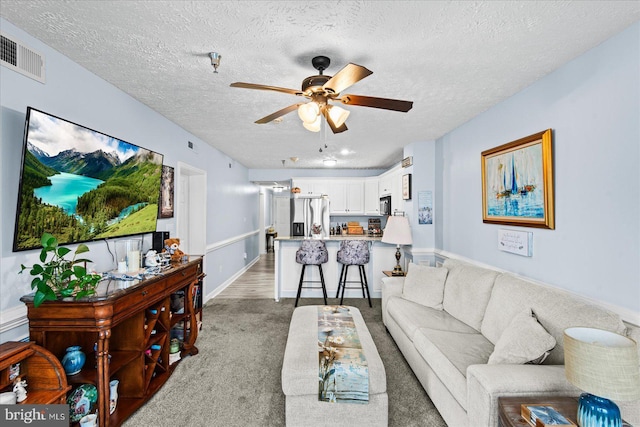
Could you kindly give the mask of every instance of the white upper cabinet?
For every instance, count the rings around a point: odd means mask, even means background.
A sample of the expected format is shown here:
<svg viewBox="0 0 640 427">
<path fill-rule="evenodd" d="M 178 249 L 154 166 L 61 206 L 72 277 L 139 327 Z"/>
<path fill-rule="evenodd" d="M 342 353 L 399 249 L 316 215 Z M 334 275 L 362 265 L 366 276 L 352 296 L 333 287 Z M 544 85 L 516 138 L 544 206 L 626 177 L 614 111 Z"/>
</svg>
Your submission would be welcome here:
<svg viewBox="0 0 640 427">
<path fill-rule="evenodd" d="M 402 197 L 402 181 L 403 169 L 399 166 L 379 176 L 379 196 L 391 196 L 391 205 L 392 213 L 397 210 L 402 211 L 404 210 L 404 203 Z"/>
<path fill-rule="evenodd" d="M 382 175 L 379 180 L 379 195 L 380 197 L 390 195 L 392 194 L 393 184 L 393 175 L 389 173 L 385 173 L 387 174 Z"/>
<path fill-rule="evenodd" d="M 339 180 L 331 181 L 329 193 L 330 205 L 331 214 L 336 215 L 340 214 L 345 215 L 364 214 L 364 182 L 360 179 L 349 179 L 345 180 Z"/>
<path fill-rule="evenodd" d="M 300 188 L 301 191 L 300 194 L 312 194 L 316 195 L 329 194 L 329 184 L 327 180 L 312 179 L 300 178 L 293 178 L 293 186 Z"/>
<path fill-rule="evenodd" d="M 379 178 L 367 178 L 364 182 L 364 210 L 366 215 L 380 215 L 379 190 Z"/>
</svg>

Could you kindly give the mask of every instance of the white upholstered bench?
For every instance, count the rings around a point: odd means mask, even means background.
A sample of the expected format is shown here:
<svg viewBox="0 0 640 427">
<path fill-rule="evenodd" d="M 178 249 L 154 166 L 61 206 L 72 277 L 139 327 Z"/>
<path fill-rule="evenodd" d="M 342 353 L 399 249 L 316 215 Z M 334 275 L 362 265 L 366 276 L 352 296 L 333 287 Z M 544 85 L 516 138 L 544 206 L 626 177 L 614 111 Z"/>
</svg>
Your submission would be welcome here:
<svg viewBox="0 0 640 427">
<path fill-rule="evenodd" d="M 286 398 L 286 425 L 290 427 L 301 426 L 388 426 L 388 401 L 385 370 L 374 343 L 359 310 L 349 306 L 368 365 L 369 385 L 369 402 L 365 404 L 341 403 L 331 403 L 319 401 L 318 396 L 318 306 L 303 306 L 295 309 L 292 316 L 282 368 L 282 388 Z"/>
</svg>

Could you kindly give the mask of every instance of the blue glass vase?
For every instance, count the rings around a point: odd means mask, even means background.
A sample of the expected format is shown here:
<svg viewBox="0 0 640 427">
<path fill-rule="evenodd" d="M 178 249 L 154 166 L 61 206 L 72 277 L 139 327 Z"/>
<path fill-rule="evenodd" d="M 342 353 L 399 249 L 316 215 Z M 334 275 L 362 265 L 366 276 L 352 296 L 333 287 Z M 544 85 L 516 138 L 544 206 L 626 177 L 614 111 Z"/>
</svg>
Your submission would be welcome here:
<svg viewBox="0 0 640 427">
<path fill-rule="evenodd" d="M 582 427 L 621 427 L 622 423 L 621 414 L 619 408 L 613 401 L 587 393 L 582 393 L 579 399 L 577 417 L 578 425 Z"/>
<path fill-rule="evenodd" d="M 85 354 L 81 350 L 81 346 L 71 346 L 66 349 L 66 353 L 63 358 L 61 362 L 65 371 L 66 375 L 74 375 L 80 372 L 85 363 L 86 359 Z"/>
</svg>

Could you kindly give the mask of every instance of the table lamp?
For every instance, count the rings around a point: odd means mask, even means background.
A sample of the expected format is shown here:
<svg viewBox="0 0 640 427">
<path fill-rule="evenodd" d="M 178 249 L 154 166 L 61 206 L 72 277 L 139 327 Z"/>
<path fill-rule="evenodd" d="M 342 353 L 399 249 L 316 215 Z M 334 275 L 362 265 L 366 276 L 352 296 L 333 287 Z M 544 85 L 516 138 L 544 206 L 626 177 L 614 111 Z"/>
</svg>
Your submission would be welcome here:
<svg viewBox="0 0 640 427">
<path fill-rule="evenodd" d="M 564 330 L 565 375 L 571 383 L 584 391 L 579 398 L 577 417 L 578 425 L 582 427 L 597 427 L 602 426 L 621 427 L 622 420 L 619 408 L 611 399 L 626 401 L 640 399 L 640 372 L 637 342 L 616 333 L 595 328 L 573 327 Z"/>
<path fill-rule="evenodd" d="M 400 252 L 400 245 L 412 245 L 412 239 L 408 218 L 403 216 L 389 216 L 387 220 L 386 226 L 383 232 L 382 242 L 387 243 L 396 244 L 397 248 L 395 256 L 396 260 L 396 265 L 393 270 L 392 275 L 395 276 L 403 276 L 404 273 L 400 264 L 401 253 Z"/>
</svg>

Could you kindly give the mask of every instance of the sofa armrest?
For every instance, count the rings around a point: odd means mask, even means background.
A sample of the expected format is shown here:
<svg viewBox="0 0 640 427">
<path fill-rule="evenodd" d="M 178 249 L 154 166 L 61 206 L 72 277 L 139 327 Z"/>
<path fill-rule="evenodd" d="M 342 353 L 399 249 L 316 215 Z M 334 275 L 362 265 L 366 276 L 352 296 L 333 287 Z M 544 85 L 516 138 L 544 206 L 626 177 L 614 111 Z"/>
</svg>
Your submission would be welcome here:
<svg viewBox="0 0 640 427">
<path fill-rule="evenodd" d="M 513 396 L 579 396 L 581 391 L 566 380 L 564 369 L 564 365 L 471 365 L 467 370 L 467 412 L 469 425 L 486 426 L 498 426 L 498 397 Z"/>
<path fill-rule="evenodd" d="M 386 306 L 389 299 L 394 296 L 401 296 L 403 288 L 404 281 L 404 277 L 382 277 L 381 298 L 381 309 L 383 318 L 383 322 L 386 326 Z"/>
</svg>

